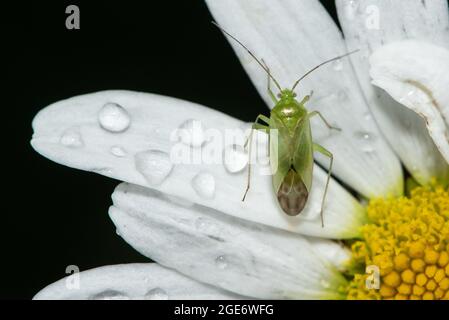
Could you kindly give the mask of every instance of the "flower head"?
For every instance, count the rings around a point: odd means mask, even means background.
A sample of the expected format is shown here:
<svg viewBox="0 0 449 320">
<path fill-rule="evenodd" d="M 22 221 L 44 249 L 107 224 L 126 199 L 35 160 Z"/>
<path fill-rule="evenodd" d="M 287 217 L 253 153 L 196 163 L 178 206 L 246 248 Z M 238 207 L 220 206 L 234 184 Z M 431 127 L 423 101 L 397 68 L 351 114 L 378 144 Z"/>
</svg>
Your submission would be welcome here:
<svg viewBox="0 0 449 320">
<path fill-rule="evenodd" d="M 381 279 L 380 291 L 369 290 L 364 286 L 366 278 L 360 274 L 356 276 L 349 288 L 348 297 L 354 299 L 370 297 L 378 298 L 413 299 L 440 299 L 449 297 L 449 195 L 447 190 L 439 186 L 432 187 L 418 187 L 411 191 L 411 196 L 397 199 L 379 199 L 371 201 L 367 209 L 371 223 L 362 228 L 363 241 L 358 241 L 352 245 L 353 256 L 356 263 L 379 266 Z"/>
</svg>

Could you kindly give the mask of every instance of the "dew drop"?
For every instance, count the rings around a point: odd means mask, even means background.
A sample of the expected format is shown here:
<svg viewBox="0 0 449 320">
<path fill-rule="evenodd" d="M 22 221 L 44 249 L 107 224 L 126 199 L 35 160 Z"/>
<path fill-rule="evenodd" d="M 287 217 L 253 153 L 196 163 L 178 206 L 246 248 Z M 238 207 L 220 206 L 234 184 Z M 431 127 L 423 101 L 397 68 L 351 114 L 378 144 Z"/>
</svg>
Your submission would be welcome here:
<svg viewBox="0 0 449 320">
<path fill-rule="evenodd" d="M 200 197 L 205 198 L 213 198 L 215 194 L 215 180 L 214 176 L 208 173 L 198 173 L 192 180 L 192 186 L 193 188 Z"/>
<path fill-rule="evenodd" d="M 343 63 L 341 59 L 337 59 L 339 60 L 334 61 L 332 65 L 333 69 L 336 71 L 341 71 L 343 68 Z"/>
<path fill-rule="evenodd" d="M 150 290 L 145 294 L 144 299 L 147 300 L 168 300 L 169 296 L 168 296 L 167 292 L 160 288 L 155 288 Z"/>
<path fill-rule="evenodd" d="M 106 103 L 101 109 L 98 114 L 98 120 L 101 127 L 106 130 L 113 132 L 122 132 L 126 130 L 129 126 L 131 122 L 130 117 L 128 113 L 123 107 L 118 104 L 114 103 Z"/>
<path fill-rule="evenodd" d="M 140 152 L 135 155 L 135 166 L 137 170 L 143 175 L 149 184 L 154 185 L 158 185 L 162 183 L 167 177 L 170 173 L 173 167 L 173 165 L 168 154 L 162 151 L 156 150 L 148 150 L 146 151 Z"/>
<path fill-rule="evenodd" d="M 359 131 L 355 132 L 356 139 L 357 138 L 361 140 L 368 141 L 369 141 L 373 138 L 372 137 L 370 133 L 361 131 Z"/>
<path fill-rule="evenodd" d="M 116 228 L 116 232 L 115 230 L 116 234 L 116 235 L 121 236 L 121 234 L 119 230 L 119 229 Z"/>
<path fill-rule="evenodd" d="M 126 152 L 122 147 L 118 146 L 112 146 L 110 150 L 110 151 L 114 156 L 118 157 L 122 157 L 126 156 L 127 153 Z"/>
<path fill-rule="evenodd" d="M 70 128 L 63 133 L 60 139 L 60 143 L 65 146 L 67 147 L 74 148 L 78 148 L 83 146 L 84 144 L 83 140 L 78 128 Z"/>
<path fill-rule="evenodd" d="M 178 135 L 180 139 L 184 144 L 194 147 L 201 147 L 205 141 L 205 133 L 201 121 L 193 119 L 189 119 L 182 123 L 179 127 L 178 131 Z"/>
<path fill-rule="evenodd" d="M 370 153 L 374 152 L 374 150 L 373 143 L 375 139 L 373 135 L 371 133 L 363 131 L 355 131 L 354 135 L 360 145 L 362 151 L 366 153 Z"/>
<path fill-rule="evenodd" d="M 218 268 L 223 270 L 224 269 L 228 266 L 228 261 L 227 263 L 226 257 L 221 255 L 222 256 L 218 256 L 215 260 L 215 263 Z"/>
<path fill-rule="evenodd" d="M 91 300 L 129 300 L 130 298 L 123 293 L 115 290 L 107 290 L 102 292 L 101 292 L 92 296 L 90 299 Z"/>
<path fill-rule="evenodd" d="M 248 161 L 248 154 L 245 150 L 243 146 L 234 144 L 225 148 L 223 152 L 223 157 L 225 169 L 230 173 L 234 173 L 242 171 L 247 165 Z"/>
</svg>

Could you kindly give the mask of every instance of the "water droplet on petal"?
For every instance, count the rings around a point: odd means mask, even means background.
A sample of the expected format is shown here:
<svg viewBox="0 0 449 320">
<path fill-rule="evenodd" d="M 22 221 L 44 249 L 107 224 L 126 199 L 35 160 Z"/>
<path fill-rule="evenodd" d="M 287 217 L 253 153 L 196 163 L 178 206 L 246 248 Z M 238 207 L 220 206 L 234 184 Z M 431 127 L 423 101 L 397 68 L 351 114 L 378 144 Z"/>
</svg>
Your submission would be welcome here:
<svg viewBox="0 0 449 320">
<path fill-rule="evenodd" d="M 91 300 L 129 300 L 130 298 L 123 293 L 115 290 L 107 290 L 102 292 L 101 292 L 92 296 L 90 299 Z"/>
<path fill-rule="evenodd" d="M 225 148 L 223 154 L 224 165 L 227 171 L 231 173 L 235 173 L 243 170 L 247 166 L 248 160 L 248 154 L 243 146 L 234 144 Z"/>
<path fill-rule="evenodd" d="M 208 173 L 198 173 L 192 180 L 192 186 L 193 188 L 200 197 L 205 198 L 213 198 L 215 194 L 215 180 L 214 176 Z"/>
<path fill-rule="evenodd" d="M 354 133 L 355 137 L 360 140 L 368 141 L 372 139 L 371 134 L 367 132 L 362 131 L 358 131 Z"/>
<path fill-rule="evenodd" d="M 228 263 L 225 256 L 219 256 L 215 259 L 215 263 L 218 268 L 223 270 L 224 269 L 228 266 Z"/>
<path fill-rule="evenodd" d="M 178 131 L 178 135 L 181 141 L 185 144 L 194 147 L 201 147 L 205 141 L 205 133 L 201 121 L 193 119 L 189 119 L 182 123 L 179 127 Z"/>
<path fill-rule="evenodd" d="M 160 288 L 155 288 L 150 290 L 144 295 L 144 299 L 147 300 L 168 300 L 169 296 L 168 296 L 167 292 Z"/>
<path fill-rule="evenodd" d="M 74 148 L 78 148 L 83 146 L 84 144 L 83 140 L 78 128 L 70 128 L 63 133 L 60 139 L 60 143 L 65 146 L 67 147 Z"/>
<path fill-rule="evenodd" d="M 339 60 L 334 61 L 332 65 L 333 69 L 336 71 L 341 71 L 343 68 L 343 63 L 341 59 L 337 59 Z"/>
<path fill-rule="evenodd" d="M 355 138 L 357 139 L 362 151 L 366 153 L 370 153 L 374 152 L 374 148 L 373 143 L 375 140 L 375 138 L 371 133 L 363 131 L 356 131 L 354 134 Z"/>
<path fill-rule="evenodd" d="M 116 235 L 121 236 L 121 234 L 119 230 L 119 229 L 116 228 Z"/>
<path fill-rule="evenodd" d="M 170 173 L 173 167 L 173 165 L 168 154 L 162 151 L 158 150 L 149 150 L 140 152 L 135 155 L 135 166 L 137 170 L 143 175 L 149 184 L 154 185 L 158 185 L 162 183 Z"/>
<path fill-rule="evenodd" d="M 126 156 L 127 153 L 126 152 L 122 147 L 118 146 L 112 146 L 110 150 L 110 151 L 114 156 L 118 157 L 122 157 Z"/>
<path fill-rule="evenodd" d="M 126 130 L 129 126 L 131 122 L 130 117 L 128 113 L 123 107 L 118 104 L 114 103 L 106 103 L 98 113 L 98 119 L 100 126 L 106 130 L 113 132 L 122 132 Z"/>
<path fill-rule="evenodd" d="M 354 7 L 358 4 L 358 0 L 350 0 L 349 3 L 350 6 Z"/>
</svg>

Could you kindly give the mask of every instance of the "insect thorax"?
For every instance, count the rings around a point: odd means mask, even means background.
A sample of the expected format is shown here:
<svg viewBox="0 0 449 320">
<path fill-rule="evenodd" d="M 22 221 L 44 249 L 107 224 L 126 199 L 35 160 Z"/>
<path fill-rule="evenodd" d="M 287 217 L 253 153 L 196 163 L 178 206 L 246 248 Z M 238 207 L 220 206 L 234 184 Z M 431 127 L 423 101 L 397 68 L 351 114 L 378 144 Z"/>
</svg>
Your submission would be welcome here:
<svg viewBox="0 0 449 320">
<path fill-rule="evenodd" d="M 295 95 L 292 95 L 289 91 L 288 94 L 284 94 L 284 90 L 280 97 L 280 99 L 275 106 L 271 112 L 275 114 L 281 119 L 285 126 L 287 126 L 290 131 L 293 131 L 296 127 L 297 123 L 308 113 L 304 106 L 295 99 Z"/>
</svg>

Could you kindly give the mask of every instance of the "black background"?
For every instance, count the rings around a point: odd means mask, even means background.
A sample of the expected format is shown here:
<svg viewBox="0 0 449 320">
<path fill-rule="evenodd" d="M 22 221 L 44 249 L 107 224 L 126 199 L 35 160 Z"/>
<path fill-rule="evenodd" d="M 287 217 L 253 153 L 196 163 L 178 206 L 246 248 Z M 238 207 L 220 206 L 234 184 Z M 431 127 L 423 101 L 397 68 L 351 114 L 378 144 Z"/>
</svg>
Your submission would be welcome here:
<svg viewBox="0 0 449 320">
<path fill-rule="evenodd" d="M 118 181 L 56 164 L 34 152 L 29 143 L 32 134 L 31 121 L 38 111 L 51 103 L 76 95 L 107 89 L 125 89 L 156 93 L 185 99 L 221 110 L 235 117 L 251 122 L 258 113 L 267 113 L 267 108 L 255 90 L 224 37 L 210 22 L 212 18 L 205 4 L 200 0 L 122 2 L 92 1 L 36 1 L 32 4 L 2 5 L 2 51 L 7 54 L 3 64 L 4 95 L 9 99 L 2 99 L 3 160 L 7 162 L 3 167 L 2 209 L 0 219 L 1 232 L 0 275 L 0 298 L 29 299 L 43 287 L 65 276 L 66 265 L 77 265 L 82 270 L 112 264 L 150 261 L 130 248 L 115 232 L 115 227 L 107 215 L 111 194 Z M 65 7 L 70 4 L 78 5 L 81 12 L 81 30 L 67 30 L 65 26 Z M 328 10 L 335 16 L 333 1 L 324 0 Z"/>
</svg>

